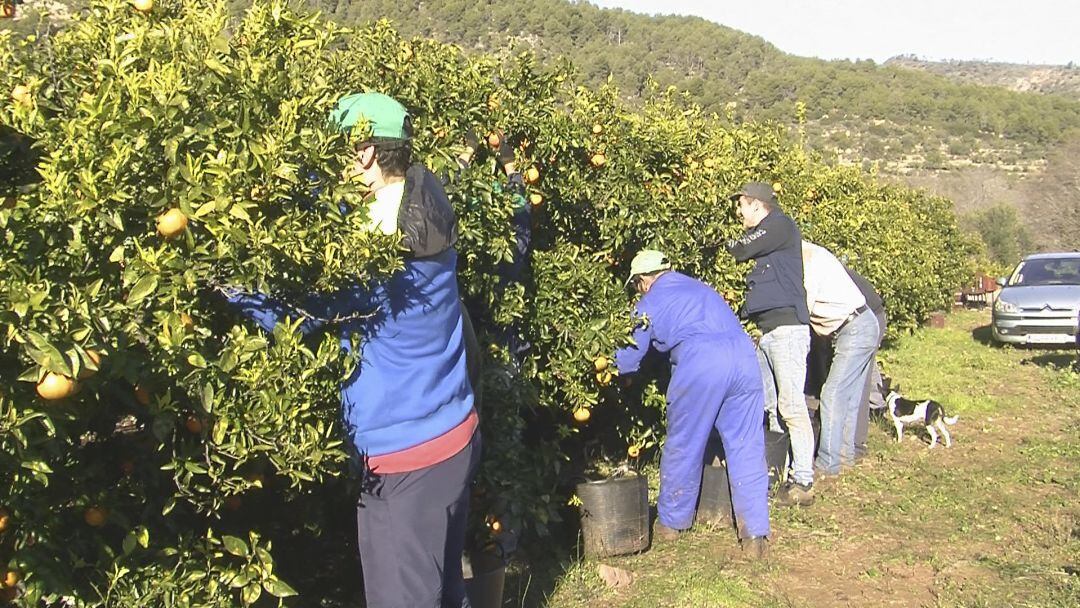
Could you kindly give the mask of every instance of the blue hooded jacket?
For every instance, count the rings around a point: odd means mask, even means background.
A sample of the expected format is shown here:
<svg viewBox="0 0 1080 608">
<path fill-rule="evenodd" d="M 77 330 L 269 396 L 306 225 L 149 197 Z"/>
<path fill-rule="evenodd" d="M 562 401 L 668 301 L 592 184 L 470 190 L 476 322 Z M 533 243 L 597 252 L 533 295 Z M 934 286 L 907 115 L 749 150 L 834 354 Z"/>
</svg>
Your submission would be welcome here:
<svg viewBox="0 0 1080 608">
<path fill-rule="evenodd" d="M 460 425 L 473 409 L 474 395 L 467 370 L 464 326 L 457 284 L 456 217 L 439 180 L 419 164 L 408 170 L 404 197 L 398 220 L 404 243 L 412 255 L 405 260 L 405 268 L 383 282 L 373 285 L 355 285 L 333 294 L 313 296 L 302 304 L 304 311 L 317 319 L 305 318 L 300 330 L 307 333 L 326 325 L 326 321 L 371 311 L 371 317 L 351 320 L 335 326 L 344 350 L 351 350 L 351 335 L 361 335 L 359 367 L 342 384 L 343 419 L 355 447 L 362 455 L 379 456 L 410 448 L 435 438 Z M 267 332 L 285 317 L 302 318 L 299 310 L 261 294 L 239 294 L 228 299 Z"/>
</svg>

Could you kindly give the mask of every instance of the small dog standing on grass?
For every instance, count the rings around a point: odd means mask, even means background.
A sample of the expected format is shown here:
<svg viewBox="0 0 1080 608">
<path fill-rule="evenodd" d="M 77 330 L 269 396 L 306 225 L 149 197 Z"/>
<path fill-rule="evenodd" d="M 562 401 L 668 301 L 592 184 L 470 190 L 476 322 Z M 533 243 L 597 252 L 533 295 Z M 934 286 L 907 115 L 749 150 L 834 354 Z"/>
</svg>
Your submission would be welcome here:
<svg viewBox="0 0 1080 608">
<path fill-rule="evenodd" d="M 944 438 L 945 448 L 951 447 L 951 437 L 946 425 L 953 425 L 957 423 L 959 416 L 947 417 L 944 407 L 939 403 L 933 400 L 910 400 L 901 396 L 898 385 L 895 390 L 890 390 L 886 399 L 889 415 L 896 429 L 898 443 L 903 440 L 903 430 L 905 425 L 912 424 L 925 426 L 931 438 L 929 449 L 936 447 L 939 430 Z"/>
</svg>

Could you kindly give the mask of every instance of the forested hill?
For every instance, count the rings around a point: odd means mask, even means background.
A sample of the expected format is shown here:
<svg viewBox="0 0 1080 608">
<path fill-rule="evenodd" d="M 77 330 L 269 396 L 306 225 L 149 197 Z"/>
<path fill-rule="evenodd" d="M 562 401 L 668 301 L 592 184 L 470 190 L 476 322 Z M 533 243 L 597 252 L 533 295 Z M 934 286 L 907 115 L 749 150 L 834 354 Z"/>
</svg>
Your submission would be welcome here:
<svg viewBox="0 0 1080 608">
<path fill-rule="evenodd" d="M 611 76 L 629 96 L 642 89 L 650 75 L 661 84 L 685 89 L 704 107 L 720 112 L 733 100 L 740 116 L 789 122 L 795 119 L 797 101 L 805 102 L 813 140 L 817 147 L 851 157 L 866 156 L 939 169 L 949 156 L 969 156 L 974 163 L 1016 163 L 1039 157 L 1080 125 L 1080 102 L 1062 97 L 1027 94 L 955 82 L 937 75 L 867 62 L 827 61 L 796 57 L 784 53 L 762 39 L 695 17 L 647 16 L 563 0 L 517 0 L 513 2 L 461 0 L 305 0 L 343 23 L 389 17 L 405 34 L 429 36 L 471 49 L 498 50 L 513 44 L 534 49 L 543 56 L 566 56 L 577 66 L 586 82 L 595 85 Z"/>
<path fill-rule="evenodd" d="M 1036 65 L 978 61 L 930 61 L 911 56 L 898 56 L 888 60 L 885 65 L 924 71 L 944 76 L 953 80 L 960 82 L 999 87 L 1017 91 L 1064 95 L 1076 99 L 1080 99 L 1080 66 L 1073 63 L 1066 65 Z"/>
</svg>

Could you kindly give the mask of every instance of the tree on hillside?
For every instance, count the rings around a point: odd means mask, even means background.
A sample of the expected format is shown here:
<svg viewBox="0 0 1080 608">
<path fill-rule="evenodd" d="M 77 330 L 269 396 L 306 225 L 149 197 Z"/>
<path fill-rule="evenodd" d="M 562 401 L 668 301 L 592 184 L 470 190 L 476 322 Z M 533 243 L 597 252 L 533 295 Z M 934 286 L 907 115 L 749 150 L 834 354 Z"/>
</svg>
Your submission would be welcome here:
<svg viewBox="0 0 1080 608">
<path fill-rule="evenodd" d="M 978 233 L 986 245 L 988 254 L 993 261 L 1002 265 L 1011 266 L 1033 250 L 1033 241 L 1030 233 L 1022 223 L 1015 207 L 1007 203 L 999 202 L 991 206 L 973 212 L 962 218 L 964 224 L 970 229 Z"/>
</svg>

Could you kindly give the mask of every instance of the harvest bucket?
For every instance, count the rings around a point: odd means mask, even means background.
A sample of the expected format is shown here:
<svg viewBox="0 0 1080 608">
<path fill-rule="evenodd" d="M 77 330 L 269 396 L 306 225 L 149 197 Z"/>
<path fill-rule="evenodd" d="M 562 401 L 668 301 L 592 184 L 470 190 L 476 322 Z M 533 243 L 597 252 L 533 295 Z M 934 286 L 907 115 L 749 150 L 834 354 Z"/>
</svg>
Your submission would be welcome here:
<svg viewBox="0 0 1080 608">
<path fill-rule="evenodd" d="M 472 608 L 498 608 L 502 606 L 502 602 L 506 567 L 505 561 L 496 554 L 484 552 L 471 553 L 468 559 L 463 561 L 463 572 L 465 576 L 466 590 Z"/>
<path fill-rule="evenodd" d="M 703 469 L 701 491 L 696 516 L 696 522 L 713 525 L 732 525 L 733 517 L 729 479 L 725 465 L 705 465 Z"/>
<path fill-rule="evenodd" d="M 585 554 L 591 557 L 602 557 L 640 552 L 649 546 L 649 510 L 647 481 L 644 476 L 634 476 L 581 483 L 577 485 L 577 494 L 581 501 L 581 519 Z"/>
</svg>

